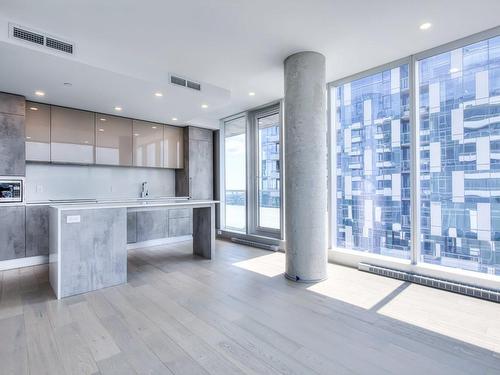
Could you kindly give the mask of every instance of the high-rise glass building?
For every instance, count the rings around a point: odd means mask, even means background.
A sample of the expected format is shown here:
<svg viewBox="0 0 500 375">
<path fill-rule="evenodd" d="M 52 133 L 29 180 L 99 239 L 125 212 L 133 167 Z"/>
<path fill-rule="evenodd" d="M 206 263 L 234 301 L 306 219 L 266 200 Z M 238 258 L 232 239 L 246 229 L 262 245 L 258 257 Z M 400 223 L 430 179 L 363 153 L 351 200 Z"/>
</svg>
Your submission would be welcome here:
<svg viewBox="0 0 500 375">
<path fill-rule="evenodd" d="M 336 180 L 337 245 L 341 247 L 402 258 L 410 258 L 410 170 L 409 65 L 406 64 L 359 79 L 347 82 L 335 88 L 336 158 Z"/>
<path fill-rule="evenodd" d="M 420 151 L 421 261 L 429 263 L 492 274 L 500 274 L 500 37 L 496 37 L 424 59 L 418 62 L 418 83 Z"/>
<path fill-rule="evenodd" d="M 343 80 L 333 86 L 331 109 L 334 115 L 336 195 L 336 243 L 338 247 L 407 259 L 418 262 L 496 275 L 500 275 L 500 37 L 494 37 L 443 52 L 407 60 L 415 65 L 414 75 L 410 77 L 408 63 L 379 70 L 375 74 L 363 75 L 359 78 Z M 417 202 L 418 223 L 410 223 L 410 198 Z M 412 94 L 410 87 L 414 87 L 415 106 L 410 105 Z M 415 173 L 415 187 L 411 183 L 411 172 Z M 411 118 L 416 118 L 413 129 Z M 409 236 L 415 230 L 414 239 Z M 415 85 L 408 84 L 413 78 Z M 412 149 L 412 136 L 415 141 Z"/>
</svg>

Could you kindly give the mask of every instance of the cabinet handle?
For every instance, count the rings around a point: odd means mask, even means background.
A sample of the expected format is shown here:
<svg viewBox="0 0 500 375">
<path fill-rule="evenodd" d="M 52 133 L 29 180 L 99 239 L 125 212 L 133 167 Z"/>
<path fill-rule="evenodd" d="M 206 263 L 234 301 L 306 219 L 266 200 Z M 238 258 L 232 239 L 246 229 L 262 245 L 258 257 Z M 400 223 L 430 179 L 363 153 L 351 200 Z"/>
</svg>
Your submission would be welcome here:
<svg viewBox="0 0 500 375">
<path fill-rule="evenodd" d="M 189 181 L 188 192 L 189 197 L 192 198 L 192 177 L 189 177 Z"/>
</svg>

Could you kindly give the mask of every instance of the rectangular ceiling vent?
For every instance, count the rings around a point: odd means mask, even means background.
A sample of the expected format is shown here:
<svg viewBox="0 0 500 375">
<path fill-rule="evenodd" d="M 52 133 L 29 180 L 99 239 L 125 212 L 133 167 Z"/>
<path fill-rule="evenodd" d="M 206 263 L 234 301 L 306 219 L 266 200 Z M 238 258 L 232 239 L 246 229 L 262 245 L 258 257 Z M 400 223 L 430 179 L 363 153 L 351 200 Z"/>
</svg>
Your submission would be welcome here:
<svg viewBox="0 0 500 375">
<path fill-rule="evenodd" d="M 23 29 L 16 26 L 12 26 L 12 32 L 11 32 L 13 37 L 19 39 L 40 45 L 44 45 L 44 36 L 40 34 Z"/>
<path fill-rule="evenodd" d="M 201 84 L 175 75 L 170 75 L 170 83 L 175 85 L 184 87 L 198 91 L 201 91 Z"/>
<path fill-rule="evenodd" d="M 46 46 L 50 48 L 58 50 L 66 53 L 73 54 L 73 45 L 50 37 L 46 37 Z"/>
<path fill-rule="evenodd" d="M 10 37 L 30 43 L 34 44 L 62 52 L 70 54 L 74 54 L 74 44 L 64 41 L 44 33 L 37 31 L 30 30 L 30 29 L 25 27 L 11 24 L 9 26 L 9 33 Z"/>
</svg>

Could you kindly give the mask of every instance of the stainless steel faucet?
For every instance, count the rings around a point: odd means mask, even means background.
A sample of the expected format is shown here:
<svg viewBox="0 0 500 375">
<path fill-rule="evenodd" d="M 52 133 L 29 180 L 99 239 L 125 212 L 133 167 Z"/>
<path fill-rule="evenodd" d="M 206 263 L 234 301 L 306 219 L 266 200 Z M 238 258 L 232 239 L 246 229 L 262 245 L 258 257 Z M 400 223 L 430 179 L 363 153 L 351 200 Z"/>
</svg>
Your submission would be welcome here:
<svg viewBox="0 0 500 375">
<path fill-rule="evenodd" d="M 141 189 L 141 198 L 145 198 L 149 196 L 148 184 L 145 180 L 145 182 L 142 182 Z"/>
</svg>

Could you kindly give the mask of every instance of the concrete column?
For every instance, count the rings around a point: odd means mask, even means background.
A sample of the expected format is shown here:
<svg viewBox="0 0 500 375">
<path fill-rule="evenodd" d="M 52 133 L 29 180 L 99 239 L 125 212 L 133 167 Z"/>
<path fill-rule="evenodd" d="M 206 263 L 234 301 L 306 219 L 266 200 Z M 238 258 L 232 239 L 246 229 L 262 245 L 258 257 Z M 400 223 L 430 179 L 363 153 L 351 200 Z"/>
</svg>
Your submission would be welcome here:
<svg viewBox="0 0 500 375">
<path fill-rule="evenodd" d="M 326 111 L 325 56 L 315 52 L 300 52 L 290 56 L 284 61 L 285 83 L 285 120 L 284 124 L 285 170 L 285 230 L 286 252 L 286 277 L 292 280 L 302 282 L 313 282 L 327 279 L 327 136 Z"/>
</svg>

